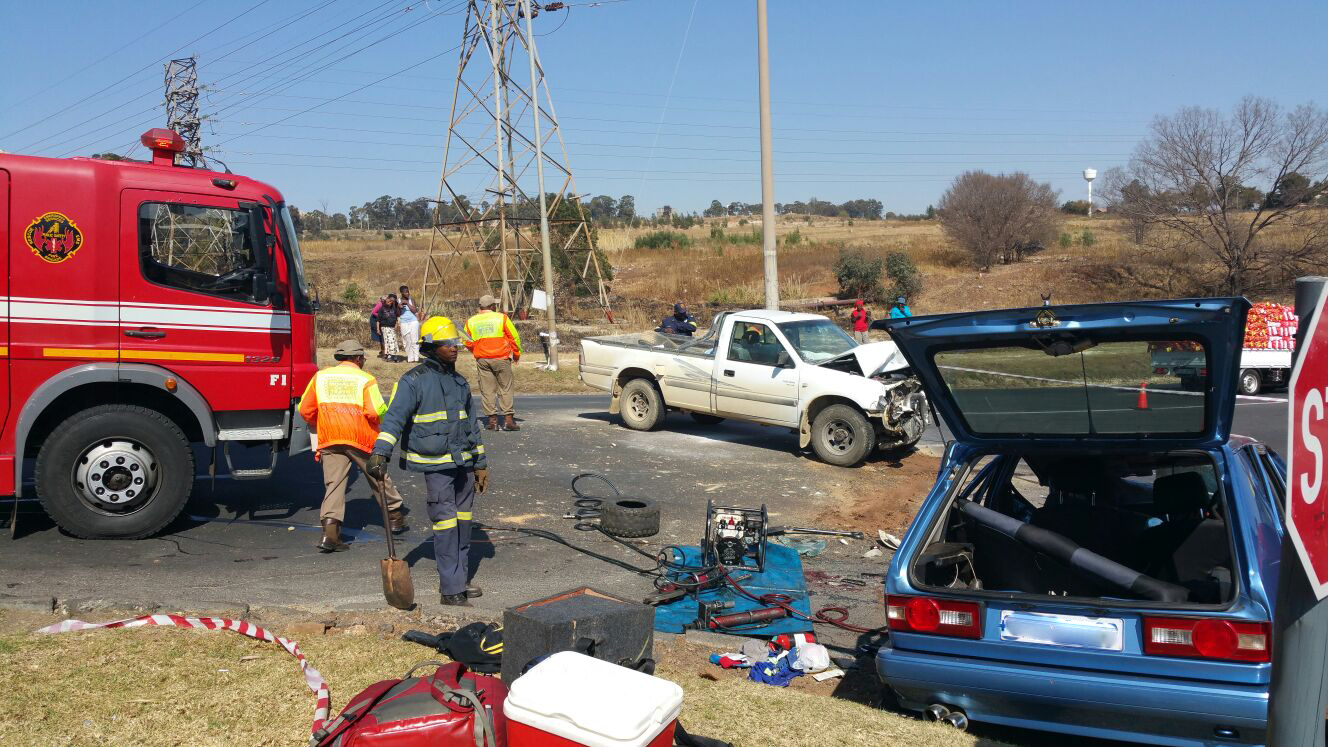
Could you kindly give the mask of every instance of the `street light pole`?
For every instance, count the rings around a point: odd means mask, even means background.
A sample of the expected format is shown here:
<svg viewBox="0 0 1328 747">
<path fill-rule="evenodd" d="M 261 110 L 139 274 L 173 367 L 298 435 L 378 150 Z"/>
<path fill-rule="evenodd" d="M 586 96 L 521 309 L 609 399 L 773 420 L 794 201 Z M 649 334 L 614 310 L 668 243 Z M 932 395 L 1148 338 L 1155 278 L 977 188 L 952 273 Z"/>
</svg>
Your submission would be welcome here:
<svg viewBox="0 0 1328 747">
<path fill-rule="evenodd" d="M 553 289 L 553 277 L 546 194 L 545 190 L 541 111 L 539 104 L 539 78 L 537 74 L 536 51 L 532 23 L 531 0 L 522 0 L 522 9 L 525 15 L 531 83 L 530 97 L 533 104 L 535 156 L 539 195 L 540 233 L 545 293 L 548 342 L 546 370 L 554 371 L 558 370 L 558 338 L 556 328 L 556 316 Z"/>
<path fill-rule="evenodd" d="M 761 179 L 762 199 L 765 308 L 776 311 L 779 307 L 779 293 L 776 245 L 773 175 L 772 166 L 772 143 L 768 57 L 767 0 L 757 0 L 759 99 L 760 121 Z"/>
</svg>

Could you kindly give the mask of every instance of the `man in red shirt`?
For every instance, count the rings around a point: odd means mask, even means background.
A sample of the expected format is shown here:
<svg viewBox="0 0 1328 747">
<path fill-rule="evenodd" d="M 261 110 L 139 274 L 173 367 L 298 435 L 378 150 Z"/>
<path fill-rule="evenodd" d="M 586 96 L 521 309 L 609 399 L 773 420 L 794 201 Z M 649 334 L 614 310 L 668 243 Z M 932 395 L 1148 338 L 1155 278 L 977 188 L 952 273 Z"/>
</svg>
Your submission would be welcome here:
<svg viewBox="0 0 1328 747">
<path fill-rule="evenodd" d="M 863 300 L 860 299 L 855 302 L 855 307 L 851 314 L 851 318 L 853 326 L 853 335 L 855 340 L 860 344 L 865 344 L 869 342 L 868 332 L 870 323 L 869 314 L 865 307 Z"/>
</svg>

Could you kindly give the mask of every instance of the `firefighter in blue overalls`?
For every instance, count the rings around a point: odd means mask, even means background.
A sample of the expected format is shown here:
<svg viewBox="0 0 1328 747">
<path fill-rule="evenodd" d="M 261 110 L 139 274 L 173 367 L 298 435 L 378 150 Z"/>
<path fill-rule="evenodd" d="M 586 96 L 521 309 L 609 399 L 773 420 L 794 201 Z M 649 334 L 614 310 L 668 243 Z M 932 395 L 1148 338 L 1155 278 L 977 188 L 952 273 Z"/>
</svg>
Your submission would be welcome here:
<svg viewBox="0 0 1328 747">
<path fill-rule="evenodd" d="M 454 368 L 461 340 L 455 324 L 445 317 L 431 317 L 420 326 L 419 349 L 425 360 L 402 376 L 395 386 L 366 470 L 377 479 L 386 472 L 387 460 L 396 446 L 400 446 L 400 462 L 407 470 L 424 473 L 427 492 L 427 508 L 432 525 L 435 556 L 440 579 L 440 602 L 445 605 L 468 605 L 468 598 L 481 596 L 481 589 L 468 583 L 468 560 L 473 503 L 476 492 L 484 493 L 487 487 L 488 471 L 479 418 L 474 416 L 474 405 L 469 384 Z"/>
</svg>

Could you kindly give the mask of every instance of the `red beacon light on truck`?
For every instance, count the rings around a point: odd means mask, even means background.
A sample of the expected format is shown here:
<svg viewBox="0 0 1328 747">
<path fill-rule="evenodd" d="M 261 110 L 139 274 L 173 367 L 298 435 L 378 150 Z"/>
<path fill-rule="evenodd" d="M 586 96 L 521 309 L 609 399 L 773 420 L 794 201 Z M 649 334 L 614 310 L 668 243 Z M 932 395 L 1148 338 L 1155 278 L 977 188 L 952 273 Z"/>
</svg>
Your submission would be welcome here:
<svg viewBox="0 0 1328 747">
<path fill-rule="evenodd" d="M 153 128 L 142 134 L 139 141 L 153 153 L 152 164 L 157 165 L 173 166 L 175 162 L 175 156 L 185 150 L 185 142 L 179 134 L 172 130 L 164 128 Z"/>
</svg>

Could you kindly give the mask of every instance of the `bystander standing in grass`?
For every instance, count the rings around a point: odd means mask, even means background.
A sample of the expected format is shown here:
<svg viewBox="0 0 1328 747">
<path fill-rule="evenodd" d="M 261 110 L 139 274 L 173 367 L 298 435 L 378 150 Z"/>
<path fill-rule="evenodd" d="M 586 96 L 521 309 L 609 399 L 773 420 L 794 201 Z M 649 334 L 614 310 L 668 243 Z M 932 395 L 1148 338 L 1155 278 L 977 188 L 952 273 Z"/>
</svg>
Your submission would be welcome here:
<svg viewBox="0 0 1328 747">
<path fill-rule="evenodd" d="M 851 313 L 854 339 L 860 344 L 865 344 L 869 342 L 869 328 L 870 322 L 869 313 L 862 299 L 858 299 L 855 303 L 855 307 Z"/>
</svg>

